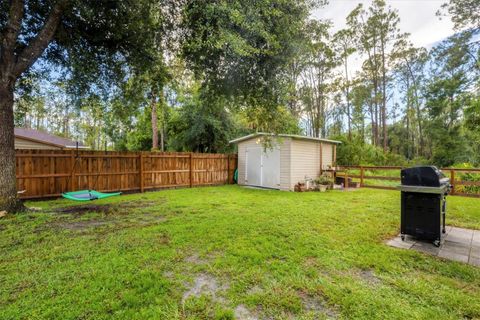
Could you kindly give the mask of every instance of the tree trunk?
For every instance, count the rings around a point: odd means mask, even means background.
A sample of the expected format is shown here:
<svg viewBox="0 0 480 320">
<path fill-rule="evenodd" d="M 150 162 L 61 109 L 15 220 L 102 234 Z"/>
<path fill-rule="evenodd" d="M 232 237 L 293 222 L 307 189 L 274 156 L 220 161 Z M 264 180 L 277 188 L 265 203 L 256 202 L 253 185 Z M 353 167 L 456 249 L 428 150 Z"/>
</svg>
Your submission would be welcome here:
<svg viewBox="0 0 480 320">
<path fill-rule="evenodd" d="M 382 96 L 382 118 L 383 140 L 383 151 L 386 152 L 388 148 L 388 139 L 387 120 L 386 105 L 387 99 L 386 84 L 387 80 L 386 71 L 385 51 L 384 53 L 385 47 L 385 46 L 382 40 L 382 43 Z"/>
<path fill-rule="evenodd" d="M 14 212 L 22 208 L 22 203 L 17 199 L 16 176 L 16 166 L 14 140 L 14 119 L 13 108 L 14 98 L 13 94 L 14 88 L 12 84 L 0 84 L 0 151 L 0 211 Z"/>
<path fill-rule="evenodd" d="M 406 100 L 406 125 L 407 141 L 410 141 L 410 136 L 414 136 L 410 132 L 410 96 L 409 92 L 410 88 L 408 80 L 407 79 L 406 88 L 407 95 Z M 407 159 L 410 160 L 412 159 L 411 151 L 411 147 L 409 143 L 407 143 Z"/>
<path fill-rule="evenodd" d="M 162 124 L 162 128 L 160 132 L 160 145 L 161 149 L 159 149 L 163 152 L 165 151 L 164 140 L 164 128 Z"/>
<path fill-rule="evenodd" d="M 348 136 L 348 140 L 351 141 L 352 139 L 351 120 L 351 116 L 350 95 L 350 86 L 348 74 L 348 63 L 347 48 L 344 48 L 344 54 L 345 56 L 344 61 L 344 65 L 346 84 L 345 88 L 346 90 L 345 94 L 346 98 L 347 116 Z"/>
<path fill-rule="evenodd" d="M 161 152 L 165 152 L 165 122 L 166 116 L 165 114 L 166 102 L 163 95 L 163 91 L 162 89 L 162 93 L 159 98 L 160 102 L 160 110 L 161 114 L 160 125 L 160 148 Z"/>
<path fill-rule="evenodd" d="M 376 145 L 375 138 L 375 117 L 373 107 L 373 103 L 372 101 L 369 105 L 369 109 L 371 118 L 371 144 L 375 146 Z"/>
<path fill-rule="evenodd" d="M 158 150 L 158 118 L 157 109 L 156 96 L 154 92 L 152 90 L 151 111 L 151 115 L 152 135 L 152 150 Z"/>
</svg>

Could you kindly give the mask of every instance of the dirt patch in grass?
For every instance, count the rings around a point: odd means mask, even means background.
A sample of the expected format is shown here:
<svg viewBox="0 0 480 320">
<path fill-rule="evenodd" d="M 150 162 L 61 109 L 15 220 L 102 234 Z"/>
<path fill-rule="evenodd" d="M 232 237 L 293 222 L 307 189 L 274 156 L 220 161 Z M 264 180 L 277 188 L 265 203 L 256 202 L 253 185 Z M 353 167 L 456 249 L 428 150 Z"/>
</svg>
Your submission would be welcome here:
<svg viewBox="0 0 480 320">
<path fill-rule="evenodd" d="M 135 210 L 144 209 L 148 209 L 149 207 L 157 205 L 165 202 L 164 198 L 157 201 L 149 201 L 143 200 L 129 201 L 112 204 L 89 204 L 74 206 L 66 207 L 55 210 L 55 213 L 64 214 L 71 214 L 77 216 L 92 212 L 105 214 L 106 215 L 121 215 L 130 213 Z"/>
<path fill-rule="evenodd" d="M 258 315 L 254 312 L 250 311 L 245 305 L 241 304 L 237 306 L 234 311 L 234 316 L 236 320 L 257 320 L 259 319 Z"/>
<path fill-rule="evenodd" d="M 98 205 L 93 204 L 87 204 L 89 205 L 84 205 L 62 208 L 57 209 L 55 212 L 65 214 L 82 215 L 88 213 L 94 212 L 99 213 L 109 214 L 112 213 L 114 206 L 106 204 Z"/>
<path fill-rule="evenodd" d="M 246 291 L 247 295 L 253 295 L 260 294 L 264 291 L 263 290 L 260 286 L 256 285 L 255 285 L 251 287 Z"/>
<path fill-rule="evenodd" d="M 378 285 L 382 283 L 382 280 L 376 276 L 373 270 L 362 270 L 358 272 L 358 276 L 364 281 L 370 285 Z"/>
<path fill-rule="evenodd" d="M 97 227 L 104 226 L 111 226 L 113 230 L 117 230 L 121 229 L 145 227 L 152 226 L 163 222 L 167 219 L 162 216 L 156 216 L 145 214 L 144 216 L 140 216 L 130 221 L 123 219 L 102 219 L 104 218 L 85 220 L 77 221 L 73 221 L 55 222 L 51 224 L 52 226 L 63 229 L 74 231 L 84 231 L 89 229 L 93 229 Z M 161 243 L 168 244 L 169 240 L 163 236 L 159 239 Z"/>
<path fill-rule="evenodd" d="M 215 260 L 218 256 L 224 255 L 220 252 L 212 252 L 205 255 L 201 256 L 197 253 L 194 253 L 185 257 L 184 261 L 190 264 L 197 265 L 203 265 L 208 264 Z"/>
<path fill-rule="evenodd" d="M 90 220 L 88 221 L 79 221 L 69 222 L 57 223 L 56 226 L 61 227 L 59 228 L 75 231 L 82 231 L 88 229 L 106 225 L 109 224 L 105 221 Z"/>
<path fill-rule="evenodd" d="M 182 297 L 182 303 L 184 303 L 188 298 L 193 297 L 199 297 L 203 295 L 211 296 L 212 301 L 224 303 L 224 300 L 219 294 L 223 291 L 227 290 L 230 287 L 226 284 L 223 284 L 218 281 L 216 277 L 206 273 L 200 273 L 194 279 L 193 283 L 187 285 L 187 289 L 184 293 Z"/>
<path fill-rule="evenodd" d="M 323 299 L 310 295 L 304 292 L 300 292 L 299 295 L 303 305 L 304 309 L 308 312 L 310 312 L 316 315 L 323 315 L 327 317 L 327 319 L 336 319 L 340 316 L 337 311 L 327 305 Z"/>
<path fill-rule="evenodd" d="M 202 258 L 197 254 L 196 253 L 186 257 L 184 260 L 186 262 L 191 264 L 200 265 L 206 264 L 210 261 L 204 258 Z"/>
</svg>

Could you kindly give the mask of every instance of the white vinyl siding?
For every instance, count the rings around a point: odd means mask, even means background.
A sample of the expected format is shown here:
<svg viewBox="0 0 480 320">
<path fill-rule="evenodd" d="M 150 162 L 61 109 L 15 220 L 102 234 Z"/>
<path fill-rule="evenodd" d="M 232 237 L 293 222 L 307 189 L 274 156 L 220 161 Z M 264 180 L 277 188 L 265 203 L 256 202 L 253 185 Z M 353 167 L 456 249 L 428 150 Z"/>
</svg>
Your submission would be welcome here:
<svg viewBox="0 0 480 320">
<path fill-rule="evenodd" d="M 299 140 L 294 140 L 291 147 L 291 180 L 290 189 L 293 189 L 294 185 L 301 181 L 303 181 L 307 178 L 311 178 L 314 179 L 318 177 L 320 172 L 320 161 L 319 163 L 320 155 L 320 144 L 316 142 L 305 141 Z"/>
<path fill-rule="evenodd" d="M 57 150 L 61 149 L 61 148 L 50 145 L 32 141 L 15 137 L 15 149 L 36 149 L 53 150 Z"/>
<path fill-rule="evenodd" d="M 318 177 L 320 173 L 320 145 L 322 145 L 322 169 L 325 170 L 332 166 L 333 148 L 334 144 L 326 142 L 304 140 L 287 137 L 282 137 L 277 139 L 277 143 L 280 148 L 280 190 L 294 190 L 294 186 L 299 182 L 304 181 L 306 177 L 314 179 Z M 246 152 L 248 148 L 263 148 L 261 136 L 238 142 L 238 181 L 239 185 L 251 185 L 245 178 L 247 165 Z"/>
<path fill-rule="evenodd" d="M 291 164 L 291 156 L 290 152 L 291 148 L 292 140 L 291 138 L 282 138 L 282 142 L 280 150 L 280 190 L 290 190 L 290 186 L 291 182 L 290 180 Z"/>
<path fill-rule="evenodd" d="M 323 146 L 322 151 L 322 170 L 325 170 L 332 166 L 333 162 L 332 161 L 333 153 L 333 149 L 335 145 L 331 144 L 323 143 L 322 146 Z"/>
</svg>

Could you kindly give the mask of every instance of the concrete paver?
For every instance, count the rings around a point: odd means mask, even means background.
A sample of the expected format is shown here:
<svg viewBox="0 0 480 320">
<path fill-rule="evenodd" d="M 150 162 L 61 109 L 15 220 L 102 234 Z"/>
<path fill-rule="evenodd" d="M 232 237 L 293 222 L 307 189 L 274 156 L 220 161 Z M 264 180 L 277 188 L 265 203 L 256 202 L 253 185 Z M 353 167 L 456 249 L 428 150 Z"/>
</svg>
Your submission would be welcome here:
<svg viewBox="0 0 480 320">
<path fill-rule="evenodd" d="M 406 236 L 404 241 L 401 240 L 401 234 L 387 241 L 387 245 L 397 248 L 417 251 L 453 261 L 457 261 L 475 266 L 480 267 L 480 230 L 476 230 L 447 226 L 446 228 L 446 232 L 439 247 L 434 246 L 432 242 L 418 240 L 410 236 Z"/>
</svg>

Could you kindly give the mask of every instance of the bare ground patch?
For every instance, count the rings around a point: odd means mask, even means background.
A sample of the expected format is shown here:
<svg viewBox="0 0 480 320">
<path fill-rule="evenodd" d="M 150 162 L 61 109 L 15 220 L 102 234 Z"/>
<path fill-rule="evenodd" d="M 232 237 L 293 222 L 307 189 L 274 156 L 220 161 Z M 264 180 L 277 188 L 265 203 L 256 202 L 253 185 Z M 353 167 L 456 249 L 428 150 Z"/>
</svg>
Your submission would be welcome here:
<svg viewBox="0 0 480 320">
<path fill-rule="evenodd" d="M 186 262 L 191 264 L 200 265 L 207 264 L 209 261 L 209 259 L 203 258 L 201 257 L 196 253 L 193 254 L 188 256 L 183 260 Z"/>
<path fill-rule="evenodd" d="M 103 226 L 108 224 L 109 223 L 105 221 L 89 220 L 87 221 L 77 221 L 67 222 L 57 223 L 54 225 L 60 228 L 75 231 L 80 231 L 92 228 Z"/>
<path fill-rule="evenodd" d="M 251 287 L 246 291 L 247 295 L 252 295 L 261 294 L 263 292 L 263 288 L 258 285 L 255 285 Z"/>
<path fill-rule="evenodd" d="M 184 293 L 182 297 L 182 303 L 184 303 L 188 298 L 193 297 L 199 297 L 203 295 L 211 296 L 212 301 L 223 303 L 224 301 L 223 297 L 221 297 L 221 293 L 229 288 L 228 284 L 223 284 L 218 281 L 216 277 L 207 273 L 200 273 L 194 279 L 193 283 L 187 285 L 187 289 Z"/>
<path fill-rule="evenodd" d="M 113 213 L 113 210 L 115 206 L 107 204 L 98 205 L 92 204 L 87 204 L 89 205 L 84 205 L 62 208 L 60 208 L 55 211 L 56 213 L 67 214 L 71 214 L 79 216 L 88 213 L 93 213 L 91 212 L 109 214 Z"/>
<path fill-rule="evenodd" d="M 65 207 L 56 209 L 54 212 L 60 214 L 70 214 L 78 216 L 88 213 L 101 213 L 107 215 L 123 215 L 133 212 L 131 211 L 148 209 L 149 207 L 164 203 L 165 199 L 162 198 L 156 201 L 137 200 L 128 201 L 112 204 L 86 204 L 74 206 Z"/>
<path fill-rule="evenodd" d="M 54 227 L 74 231 L 84 231 L 86 230 L 104 226 L 111 226 L 114 230 L 130 228 L 135 228 L 152 226 L 162 222 L 166 221 L 166 218 L 162 216 L 157 216 L 145 214 L 144 216 L 140 216 L 131 221 L 120 219 L 102 219 L 104 218 L 86 220 L 74 221 L 76 220 L 71 221 L 71 220 L 60 222 L 55 222 L 51 224 Z"/>
<path fill-rule="evenodd" d="M 183 260 L 188 263 L 194 265 L 205 265 L 213 262 L 218 257 L 223 255 L 223 253 L 221 252 L 211 252 L 203 255 L 199 255 L 201 254 L 195 252 L 186 256 Z"/>
<path fill-rule="evenodd" d="M 358 272 L 358 276 L 364 281 L 370 285 L 378 285 L 382 283 L 382 280 L 377 276 L 375 274 L 373 271 L 373 270 L 368 269 L 366 270 L 362 270 Z"/>
<path fill-rule="evenodd" d="M 337 311 L 331 307 L 327 305 L 324 299 L 314 296 L 308 294 L 300 291 L 299 295 L 305 310 L 314 314 L 317 316 L 323 315 L 329 319 L 336 319 L 340 316 Z"/>
<path fill-rule="evenodd" d="M 234 309 L 234 315 L 236 320 L 259 320 L 259 318 L 256 312 L 253 312 L 246 307 L 245 305 L 241 304 Z"/>
</svg>

